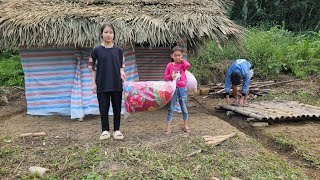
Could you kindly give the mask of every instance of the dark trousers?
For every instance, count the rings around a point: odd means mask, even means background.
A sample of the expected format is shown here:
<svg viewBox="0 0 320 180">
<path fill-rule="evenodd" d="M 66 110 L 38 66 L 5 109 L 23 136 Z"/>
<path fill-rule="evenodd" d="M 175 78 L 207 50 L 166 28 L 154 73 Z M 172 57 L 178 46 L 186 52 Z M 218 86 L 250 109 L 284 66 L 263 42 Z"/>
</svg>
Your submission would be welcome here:
<svg viewBox="0 0 320 180">
<path fill-rule="evenodd" d="M 99 112 L 100 110 L 101 119 L 102 131 L 109 131 L 109 118 L 108 114 L 110 106 L 110 98 L 111 100 L 113 110 L 114 118 L 114 131 L 120 130 L 120 126 L 121 108 L 122 96 L 122 92 L 101 92 L 103 93 L 98 93 L 97 95 L 99 103 Z"/>
</svg>

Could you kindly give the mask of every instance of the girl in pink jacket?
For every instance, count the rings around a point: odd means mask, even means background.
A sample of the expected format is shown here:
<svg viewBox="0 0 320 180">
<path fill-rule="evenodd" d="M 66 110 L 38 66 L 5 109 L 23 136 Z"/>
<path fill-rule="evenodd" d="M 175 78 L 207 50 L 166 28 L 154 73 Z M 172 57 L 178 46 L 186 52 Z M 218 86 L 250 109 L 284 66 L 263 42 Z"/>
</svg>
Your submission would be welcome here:
<svg viewBox="0 0 320 180">
<path fill-rule="evenodd" d="M 191 131 L 187 124 L 188 117 L 187 104 L 187 99 L 186 76 L 185 71 L 190 67 L 190 63 L 185 60 L 182 59 L 183 55 L 183 49 L 178 46 L 176 46 L 172 49 L 171 53 L 171 57 L 173 60 L 173 62 L 169 63 L 166 68 L 164 79 L 168 81 L 176 80 L 176 87 L 177 87 L 171 100 L 168 104 L 168 107 L 167 122 L 165 134 L 170 134 L 172 130 L 171 129 L 171 124 L 173 117 L 174 108 L 177 101 L 178 100 L 181 108 L 183 119 L 184 124 L 183 127 L 184 132 L 188 133 L 192 132 Z"/>
</svg>

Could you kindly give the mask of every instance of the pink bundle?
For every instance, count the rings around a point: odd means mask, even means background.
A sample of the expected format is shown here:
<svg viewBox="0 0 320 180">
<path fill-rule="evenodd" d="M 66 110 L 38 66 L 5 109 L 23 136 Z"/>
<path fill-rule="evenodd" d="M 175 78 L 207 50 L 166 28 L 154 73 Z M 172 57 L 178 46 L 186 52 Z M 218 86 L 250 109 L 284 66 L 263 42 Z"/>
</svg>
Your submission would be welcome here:
<svg viewBox="0 0 320 180">
<path fill-rule="evenodd" d="M 131 113 L 135 112 L 150 111 L 159 109 L 165 106 L 171 99 L 175 91 L 176 87 L 176 83 L 174 80 L 173 82 L 167 81 L 147 81 L 143 82 L 125 82 L 124 85 L 124 91 L 125 107 L 127 112 Z"/>
</svg>

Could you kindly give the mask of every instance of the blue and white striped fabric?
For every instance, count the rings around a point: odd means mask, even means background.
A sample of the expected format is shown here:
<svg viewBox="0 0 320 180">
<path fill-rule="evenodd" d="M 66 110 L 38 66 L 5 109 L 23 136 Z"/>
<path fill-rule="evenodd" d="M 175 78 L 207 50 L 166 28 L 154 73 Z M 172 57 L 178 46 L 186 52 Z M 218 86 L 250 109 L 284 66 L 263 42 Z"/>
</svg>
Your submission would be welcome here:
<svg viewBox="0 0 320 180">
<path fill-rule="evenodd" d="M 77 118 L 81 118 L 88 114 L 99 114 L 97 96 L 91 92 L 91 73 L 87 67 L 87 62 L 91 49 L 87 48 L 78 49 L 71 47 L 62 47 L 56 48 L 50 47 L 40 48 L 20 49 L 21 60 L 25 76 L 25 80 L 27 107 L 27 114 L 34 115 L 51 115 L 55 114 L 71 116 L 72 119 Z M 134 53 L 131 48 L 125 48 L 125 57 L 128 56 L 128 62 L 125 60 L 125 71 L 127 75 L 127 79 L 131 81 L 136 81 L 139 79 L 136 66 Z M 125 112 L 124 103 L 121 110 L 123 115 Z M 110 108 L 110 115 L 112 115 L 112 108 Z"/>
</svg>

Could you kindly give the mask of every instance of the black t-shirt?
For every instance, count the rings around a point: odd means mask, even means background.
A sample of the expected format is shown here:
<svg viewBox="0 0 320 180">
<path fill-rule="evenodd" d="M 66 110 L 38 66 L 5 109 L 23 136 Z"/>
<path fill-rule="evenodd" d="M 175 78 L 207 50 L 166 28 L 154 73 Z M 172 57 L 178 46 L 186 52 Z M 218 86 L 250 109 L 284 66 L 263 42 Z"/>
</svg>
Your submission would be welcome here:
<svg viewBox="0 0 320 180">
<path fill-rule="evenodd" d="M 91 53 L 91 56 L 93 60 L 93 70 L 97 71 L 96 75 L 97 93 L 114 91 L 118 92 L 122 92 L 122 81 L 121 77 L 120 70 L 123 66 L 123 50 L 119 47 L 115 45 L 114 44 L 112 48 L 108 48 L 101 45 L 97 45 L 99 46 L 94 47 Z"/>
</svg>

